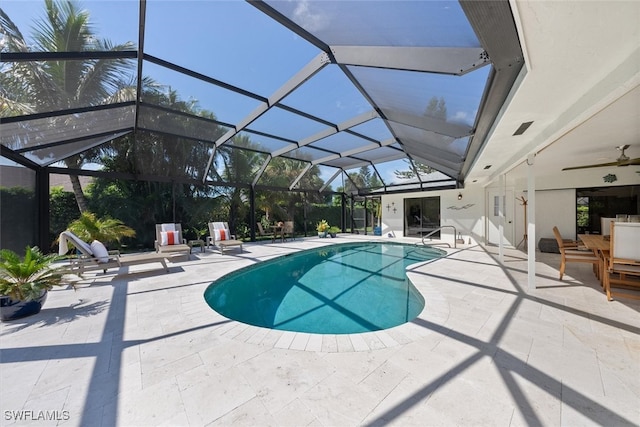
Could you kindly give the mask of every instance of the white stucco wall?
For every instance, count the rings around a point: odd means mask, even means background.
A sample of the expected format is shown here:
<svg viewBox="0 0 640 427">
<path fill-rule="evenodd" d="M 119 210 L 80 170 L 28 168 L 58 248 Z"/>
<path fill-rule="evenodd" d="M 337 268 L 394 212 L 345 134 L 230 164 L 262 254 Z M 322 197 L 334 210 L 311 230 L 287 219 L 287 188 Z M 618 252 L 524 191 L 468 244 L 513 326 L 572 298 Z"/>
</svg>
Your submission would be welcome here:
<svg viewBox="0 0 640 427">
<path fill-rule="evenodd" d="M 577 238 L 576 229 L 576 194 L 575 189 L 563 189 L 559 190 L 544 190 L 536 191 L 535 235 L 537 248 L 540 238 L 554 238 L 552 228 L 557 226 L 564 238 L 569 238 L 573 239 Z M 523 208 L 520 208 L 515 211 L 516 215 L 516 236 L 523 236 L 525 229 Z M 523 192 L 518 192 L 515 197 L 523 196 L 528 199 L 527 193 Z"/>
<path fill-rule="evenodd" d="M 472 243 L 476 243 L 478 238 L 482 239 L 484 226 L 484 189 L 480 187 L 470 187 L 465 189 L 407 193 L 382 196 L 382 236 L 403 237 L 404 217 L 404 198 L 440 197 L 440 211 L 441 225 L 454 226 L 467 244 L 471 238 Z M 453 228 L 444 228 L 441 234 L 441 241 L 452 244 L 455 238 Z M 462 201 L 457 199 L 459 192 L 463 195 Z"/>
</svg>

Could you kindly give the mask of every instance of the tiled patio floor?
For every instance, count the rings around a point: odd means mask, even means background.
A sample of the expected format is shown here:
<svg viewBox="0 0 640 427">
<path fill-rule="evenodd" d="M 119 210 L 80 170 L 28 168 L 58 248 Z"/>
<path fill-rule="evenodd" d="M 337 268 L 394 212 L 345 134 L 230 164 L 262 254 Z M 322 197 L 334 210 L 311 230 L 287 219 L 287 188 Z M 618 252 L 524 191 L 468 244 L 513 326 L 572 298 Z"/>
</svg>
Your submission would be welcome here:
<svg viewBox="0 0 640 427">
<path fill-rule="evenodd" d="M 88 274 L 77 289 L 52 290 L 41 314 L 2 325 L 0 365 L 2 425 L 173 426 L 234 425 L 262 426 L 453 425 L 519 426 L 640 425 L 640 302 L 629 300 L 607 302 L 588 264 L 569 266 L 564 281 L 557 280 L 558 254 L 538 254 L 536 290 L 527 290 L 526 253 L 506 250 L 504 266 L 497 263 L 497 249 L 475 246 L 452 249 L 447 257 L 410 270 L 408 275 L 427 300 L 425 310 L 413 322 L 380 332 L 351 335 L 319 335 L 284 332 L 248 326 L 222 317 L 207 306 L 202 295 L 209 283 L 227 272 L 274 256 L 317 245 L 359 239 L 342 236 L 338 239 L 299 239 L 286 243 L 246 244 L 244 253 L 194 252 L 190 260 L 171 264 L 170 274 L 153 264 L 136 267 L 130 275 Z M 17 417 L 54 417 L 60 420 L 15 421 Z"/>
</svg>

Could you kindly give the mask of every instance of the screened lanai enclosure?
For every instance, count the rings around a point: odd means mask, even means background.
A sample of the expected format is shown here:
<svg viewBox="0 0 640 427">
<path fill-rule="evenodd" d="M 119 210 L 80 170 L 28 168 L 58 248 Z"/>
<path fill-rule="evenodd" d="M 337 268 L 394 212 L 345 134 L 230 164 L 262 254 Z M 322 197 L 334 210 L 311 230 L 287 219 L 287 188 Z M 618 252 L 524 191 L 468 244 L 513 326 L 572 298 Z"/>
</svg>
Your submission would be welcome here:
<svg viewBox="0 0 640 427">
<path fill-rule="evenodd" d="M 2 102 L 0 129 L 1 169 L 1 247 L 19 251 L 31 243 L 50 250 L 58 233 L 83 212 L 118 219 L 135 230 L 136 236 L 122 241 L 130 249 L 152 248 L 155 223 L 180 222 L 189 238 L 202 236 L 209 221 L 229 221 L 233 233 L 246 240 L 257 239 L 256 224 L 293 219 L 297 235 L 315 235 L 315 224 L 323 218 L 344 232 L 375 233 L 382 214 L 381 194 L 462 187 L 522 66 L 522 54 L 508 1 L 177 1 L 158 0 L 90 1 L 83 2 L 6 0 L 1 5 L 0 91 Z"/>
</svg>

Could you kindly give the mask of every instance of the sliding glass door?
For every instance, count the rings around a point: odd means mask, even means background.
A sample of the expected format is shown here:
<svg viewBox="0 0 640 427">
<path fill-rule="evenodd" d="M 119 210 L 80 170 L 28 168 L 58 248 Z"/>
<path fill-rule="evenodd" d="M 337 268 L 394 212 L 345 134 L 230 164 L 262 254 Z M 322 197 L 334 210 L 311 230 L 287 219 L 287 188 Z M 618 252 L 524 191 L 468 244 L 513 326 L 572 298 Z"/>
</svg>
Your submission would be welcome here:
<svg viewBox="0 0 640 427">
<path fill-rule="evenodd" d="M 440 196 L 435 197 L 413 198 L 404 199 L 404 211 L 405 215 L 404 222 L 404 235 L 407 237 L 421 237 L 430 233 L 440 227 Z M 440 238 L 440 231 L 436 231 L 432 236 L 434 238 Z"/>
</svg>

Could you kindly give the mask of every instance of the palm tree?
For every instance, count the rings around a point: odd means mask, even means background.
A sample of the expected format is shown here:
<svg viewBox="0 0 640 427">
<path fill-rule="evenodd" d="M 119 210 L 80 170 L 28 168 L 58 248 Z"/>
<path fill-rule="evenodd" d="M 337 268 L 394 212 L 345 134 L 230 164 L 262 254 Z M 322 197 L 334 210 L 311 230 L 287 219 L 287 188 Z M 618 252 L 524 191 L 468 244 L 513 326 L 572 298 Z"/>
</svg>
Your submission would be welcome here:
<svg viewBox="0 0 640 427">
<path fill-rule="evenodd" d="M 96 240 L 106 243 L 120 242 L 125 237 L 134 237 L 136 233 L 133 229 L 125 225 L 122 221 L 108 217 L 98 218 L 91 212 L 86 211 L 81 214 L 80 218 L 70 223 L 68 229 L 86 242 L 90 242 Z"/>
<path fill-rule="evenodd" d="M 258 153 L 249 149 L 236 149 L 224 145 L 217 150 L 217 159 L 221 166 L 221 178 L 227 182 L 241 182 L 251 181 L 252 176 L 263 159 Z M 247 189 L 239 187 L 226 187 L 222 191 L 227 201 L 229 211 L 228 216 L 228 220 L 231 229 L 237 232 L 237 227 L 242 220 L 246 217 L 247 211 L 247 206 L 246 201 L 249 197 Z M 243 147 L 252 148 L 253 144 L 247 135 L 236 135 L 233 139 L 233 145 Z"/>
<path fill-rule="evenodd" d="M 80 59 L 82 60 L 28 61 L 10 63 L 3 67 L 1 82 L 4 90 L 0 91 L 0 116 L 4 117 L 46 111 L 53 111 L 97 105 L 113 102 L 133 99 L 135 92 L 131 83 L 124 81 L 125 71 L 133 65 L 125 59 Z M 134 49 L 134 44 L 130 42 L 114 46 L 110 41 L 96 38 L 92 30 L 88 12 L 80 9 L 75 1 L 64 1 L 44 0 L 46 17 L 34 23 L 32 47 L 28 44 L 20 31 L 8 16 L 0 8 L 0 32 L 5 40 L 4 50 L 14 52 L 70 52 L 93 51 L 121 51 Z M 81 187 L 78 176 L 69 175 L 80 212 L 87 211 L 87 202 Z M 68 168 L 78 167 L 90 159 L 95 152 L 76 155 L 64 159 Z M 64 126 L 63 118 L 53 126 Z"/>
</svg>

